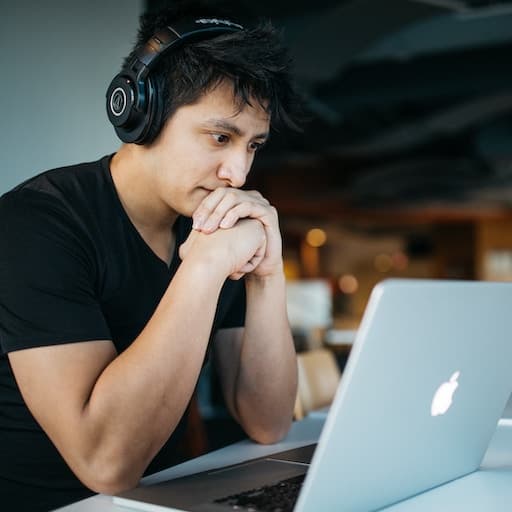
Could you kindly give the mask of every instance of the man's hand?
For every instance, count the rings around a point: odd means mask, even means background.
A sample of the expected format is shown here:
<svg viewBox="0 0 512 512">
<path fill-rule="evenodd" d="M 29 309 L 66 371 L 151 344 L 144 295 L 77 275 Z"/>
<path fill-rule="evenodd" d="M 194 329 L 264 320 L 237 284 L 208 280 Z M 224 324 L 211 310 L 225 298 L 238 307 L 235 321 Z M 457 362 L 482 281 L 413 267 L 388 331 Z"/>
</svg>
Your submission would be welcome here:
<svg viewBox="0 0 512 512">
<path fill-rule="evenodd" d="M 247 218 L 257 219 L 264 226 L 266 238 L 266 249 L 263 259 L 251 270 L 238 270 L 241 272 L 263 277 L 282 272 L 282 244 L 277 213 L 276 209 L 257 191 L 247 191 L 229 187 L 227 188 L 219 188 L 215 190 L 205 198 L 193 214 L 193 228 L 197 231 L 208 234 L 221 230 L 232 228 L 240 219 Z"/>
<path fill-rule="evenodd" d="M 265 254 L 267 241 L 262 224 L 256 220 L 248 219 L 243 219 L 229 230 L 220 229 L 210 234 L 206 234 L 199 231 L 192 230 L 186 241 L 180 246 L 179 251 L 180 258 L 184 260 L 192 254 L 204 254 L 209 251 L 223 265 L 227 265 L 227 271 L 230 278 L 236 280 L 241 278 L 246 273 L 252 272 L 261 262 Z"/>
</svg>

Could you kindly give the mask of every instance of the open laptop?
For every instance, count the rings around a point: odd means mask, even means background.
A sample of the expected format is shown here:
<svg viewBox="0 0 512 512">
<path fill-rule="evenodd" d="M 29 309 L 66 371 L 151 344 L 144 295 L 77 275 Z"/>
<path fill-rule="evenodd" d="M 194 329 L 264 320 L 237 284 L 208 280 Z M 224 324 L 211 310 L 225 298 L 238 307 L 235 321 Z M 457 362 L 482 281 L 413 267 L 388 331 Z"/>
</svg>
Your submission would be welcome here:
<svg viewBox="0 0 512 512">
<path fill-rule="evenodd" d="M 290 451 L 232 466 L 131 490 L 114 498 L 115 503 L 141 510 L 162 510 L 169 509 L 191 511 L 252 510 L 292 510 L 296 512 L 334 510 L 367 511 L 376 510 L 477 470 L 512 389 L 512 283 L 415 279 L 392 279 L 380 282 L 372 292 L 339 386 L 317 445 Z M 292 480 L 279 486 L 294 489 L 297 497 L 286 506 L 278 497 L 264 498 L 267 487 L 284 480 Z"/>
</svg>

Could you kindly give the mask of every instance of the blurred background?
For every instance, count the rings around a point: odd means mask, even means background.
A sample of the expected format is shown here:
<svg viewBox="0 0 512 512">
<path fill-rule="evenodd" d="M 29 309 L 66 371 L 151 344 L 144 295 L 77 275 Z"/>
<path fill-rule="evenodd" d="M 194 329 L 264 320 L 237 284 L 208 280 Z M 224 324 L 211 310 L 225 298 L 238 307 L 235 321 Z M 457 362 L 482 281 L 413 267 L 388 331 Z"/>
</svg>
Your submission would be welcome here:
<svg viewBox="0 0 512 512">
<path fill-rule="evenodd" d="M 380 280 L 394 276 L 512 281 L 512 1 L 456 0 L 322 0 L 310 1 L 238 0 L 229 7 L 244 24 L 258 17 L 269 17 L 281 29 L 294 57 L 297 80 L 303 94 L 308 120 L 301 134 L 273 133 L 269 144 L 259 155 L 247 186 L 258 189 L 279 209 L 289 290 L 289 312 L 298 352 L 329 344 L 342 368 L 372 288 Z M 51 167 L 100 158 L 120 145 L 105 117 L 104 92 L 134 40 L 139 14 L 169 3 L 163 0 L 91 0 L 87 2 L 56 0 L 3 0 L 0 21 L 2 88 L 0 99 L 1 162 L 0 194 L 23 179 Z"/>
</svg>

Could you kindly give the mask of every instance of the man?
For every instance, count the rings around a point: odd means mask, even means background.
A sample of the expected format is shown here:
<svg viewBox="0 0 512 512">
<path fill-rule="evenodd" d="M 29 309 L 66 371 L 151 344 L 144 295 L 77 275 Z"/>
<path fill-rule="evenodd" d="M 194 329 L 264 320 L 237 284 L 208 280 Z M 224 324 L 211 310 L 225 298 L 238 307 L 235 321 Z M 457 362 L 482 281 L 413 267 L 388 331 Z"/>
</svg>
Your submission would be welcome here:
<svg viewBox="0 0 512 512">
<path fill-rule="evenodd" d="M 106 97 L 109 115 L 124 143 L 117 152 L 96 162 L 48 171 L 18 186 L 0 199 L 0 349 L 0 497 L 18 510 L 47 510 L 98 492 L 112 494 L 136 486 L 143 473 L 171 465 L 184 427 L 183 418 L 205 359 L 210 354 L 220 376 L 223 393 L 229 411 L 254 441 L 271 444 L 284 436 L 290 427 L 296 388 L 296 358 L 286 315 L 285 286 L 277 212 L 258 192 L 241 190 L 255 155 L 268 138 L 271 122 L 289 122 L 294 98 L 288 75 L 288 58 L 274 30 L 266 24 L 249 30 L 205 12 L 187 11 L 143 16 L 137 47 L 126 60 L 122 73 L 114 79 Z M 185 19 L 193 35 L 171 44 L 176 34 L 188 33 L 175 28 Z M 144 113 L 144 100 L 157 101 Z"/>
</svg>

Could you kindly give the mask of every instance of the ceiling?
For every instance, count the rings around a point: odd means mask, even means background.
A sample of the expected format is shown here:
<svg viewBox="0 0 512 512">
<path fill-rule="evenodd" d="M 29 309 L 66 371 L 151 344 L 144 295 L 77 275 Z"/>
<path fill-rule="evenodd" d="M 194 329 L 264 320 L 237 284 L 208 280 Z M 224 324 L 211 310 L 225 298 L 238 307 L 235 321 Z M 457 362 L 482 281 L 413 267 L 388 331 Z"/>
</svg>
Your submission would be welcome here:
<svg viewBox="0 0 512 512">
<path fill-rule="evenodd" d="M 235 4 L 243 21 L 259 16 L 269 17 L 282 28 L 295 60 L 295 71 L 309 117 L 302 134 L 275 134 L 257 162 L 254 181 L 270 195 L 284 194 L 322 198 L 333 197 L 358 206 L 420 203 L 443 200 L 464 201 L 478 199 L 512 206 L 512 41 L 512 1 L 454 0 L 328 0 L 281 2 L 273 0 L 238 0 Z M 165 2 L 148 2 L 149 7 Z"/>
</svg>

